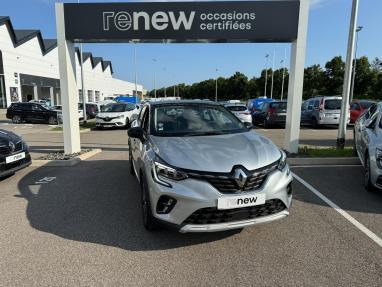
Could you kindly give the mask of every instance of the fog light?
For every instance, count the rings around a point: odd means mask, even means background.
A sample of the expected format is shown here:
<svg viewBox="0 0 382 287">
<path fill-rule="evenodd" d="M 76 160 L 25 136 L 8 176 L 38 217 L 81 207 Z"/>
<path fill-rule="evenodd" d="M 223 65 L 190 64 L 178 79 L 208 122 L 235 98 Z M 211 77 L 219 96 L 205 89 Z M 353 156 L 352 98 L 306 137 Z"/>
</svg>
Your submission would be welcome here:
<svg viewBox="0 0 382 287">
<path fill-rule="evenodd" d="M 291 182 L 287 187 L 286 189 L 288 196 L 291 196 L 293 191 L 292 184 Z"/>
<path fill-rule="evenodd" d="M 157 203 L 156 212 L 159 214 L 168 214 L 174 207 L 177 201 L 173 198 L 169 196 L 165 195 L 164 195 L 160 197 Z"/>
</svg>

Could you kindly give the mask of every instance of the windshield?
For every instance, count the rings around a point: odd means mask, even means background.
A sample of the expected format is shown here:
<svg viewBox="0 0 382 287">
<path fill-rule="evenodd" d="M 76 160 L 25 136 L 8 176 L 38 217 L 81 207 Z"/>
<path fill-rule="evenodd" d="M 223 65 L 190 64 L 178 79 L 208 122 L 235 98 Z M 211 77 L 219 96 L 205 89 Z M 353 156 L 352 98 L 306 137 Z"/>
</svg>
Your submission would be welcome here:
<svg viewBox="0 0 382 287">
<path fill-rule="evenodd" d="M 206 106 L 188 105 L 186 106 L 160 106 L 155 108 L 153 113 L 152 128 L 152 134 L 159 136 L 192 136 L 213 135 L 245 132 L 249 130 L 232 114 L 223 107 L 219 106 Z"/>
<path fill-rule="evenodd" d="M 102 112 L 124 112 L 125 110 L 126 105 L 124 104 L 119 104 L 111 103 L 113 104 L 108 104 L 104 106 L 101 108 Z"/>
<path fill-rule="evenodd" d="M 328 110 L 340 110 L 341 108 L 341 104 L 342 100 L 340 99 L 335 99 L 331 100 L 325 100 L 325 106 L 324 108 Z"/>
<path fill-rule="evenodd" d="M 270 107 L 276 109 L 276 111 L 285 111 L 287 108 L 287 102 L 272 102 L 274 103 L 270 103 Z"/>
<path fill-rule="evenodd" d="M 227 108 L 231 111 L 246 111 L 247 109 L 247 107 L 246 106 L 242 106 L 238 105 L 239 106 L 227 106 Z"/>
</svg>

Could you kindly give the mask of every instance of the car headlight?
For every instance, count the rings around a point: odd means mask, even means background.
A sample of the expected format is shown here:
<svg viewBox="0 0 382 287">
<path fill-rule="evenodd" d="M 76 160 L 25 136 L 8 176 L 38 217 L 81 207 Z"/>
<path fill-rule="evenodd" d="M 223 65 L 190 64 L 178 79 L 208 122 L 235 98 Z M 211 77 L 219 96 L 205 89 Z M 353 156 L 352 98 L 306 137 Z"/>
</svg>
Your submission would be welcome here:
<svg viewBox="0 0 382 287">
<path fill-rule="evenodd" d="M 376 159 L 376 163 L 379 169 L 382 169 L 382 149 L 376 148 L 376 152 L 375 157 Z"/>
<path fill-rule="evenodd" d="M 280 150 L 281 156 L 279 160 L 278 167 L 279 170 L 282 171 L 284 169 L 287 164 L 286 157 L 286 155 L 284 151 Z"/>
<path fill-rule="evenodd" d="M 165 179 L 169 179 L 174 181 L 178 181 L 183 180 L 187 178 L 187 174 L 174 168 L 167 165 L 159 159 L 155 159 L 153 162 L 152 171 L 152 175 L 154 180 L 158 183 L 168 187 L 172 187 L 170 183 L 166 182 Z"/>
<path fill-rule="evenodd" d="M 124 115 L 120 115 L 115 118 L 117 119 L 124 118 Z"/>
</svg>

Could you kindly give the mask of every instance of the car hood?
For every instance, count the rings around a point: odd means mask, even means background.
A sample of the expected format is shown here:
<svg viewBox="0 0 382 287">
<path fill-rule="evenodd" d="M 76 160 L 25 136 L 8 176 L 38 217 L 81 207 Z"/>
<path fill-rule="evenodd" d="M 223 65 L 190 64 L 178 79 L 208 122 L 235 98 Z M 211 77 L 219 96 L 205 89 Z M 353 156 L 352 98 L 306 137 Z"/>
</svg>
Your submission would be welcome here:
<svg viewBox="0 0 382 287">
<path fill-rule="evenodd" d="M 97 114 L 99 115 L 97 116 L 105 118 L 106 117 L 112 118 L 117 117 L 121 115 L 125 115 L 125 112 L 102 112 Z"/>
<path fill-rule="evenodd" d="M 11 141 L 15 144 L 21 140 L 21 137 L 12 132 L 6 130 L 0 129 L 0 145 L 6 144 L 6 145 Z"/>
<path fill-rule="evenodd" d="M 231 172 L 234 165 L 240 165 L 244 167 L 248 170 L 252 170 L 260 168 L 270 164 L 276 161 L 280 158 L 280 152 L 278 147 L 273 144 L 270 140 L 252 131 L 243 133 L 212 136 L 176 137 L 165 137 L 151 136 L 151 141 L 155 151 L 164 161 L 173 166 L 185 169 L 215 172 Z"/>
</svg>

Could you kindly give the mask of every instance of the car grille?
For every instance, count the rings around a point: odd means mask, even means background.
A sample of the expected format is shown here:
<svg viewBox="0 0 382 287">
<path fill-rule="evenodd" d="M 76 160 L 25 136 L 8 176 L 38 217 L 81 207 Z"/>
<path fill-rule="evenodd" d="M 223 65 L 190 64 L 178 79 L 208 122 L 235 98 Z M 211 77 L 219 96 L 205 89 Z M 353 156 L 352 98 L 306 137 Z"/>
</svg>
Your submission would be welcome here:
<svg viewBox="0 0 382 287">
<path fill-rule="evenodd" d="M 247 179 L 244 185 L 240 187 L 235 180 L 233 176 L 233 172 L 229 173 L 215 173 L 201 172 L 187 171 L 188 176 L 192 178 L 208 181 L 212 185 L 220 192 L 226 194 L 231 194 L 245 192 L 255 190 L 260 188 L 265 181 L 267 177 L 273 170 L 277 169 L 278 161 L 259 169 L 251 171 L 247 171 L 242 167 L 240 167 L 247 175 Z M 238 167 L 234 167 L 233 170 L 234 170 Z"/>
<path fill-rule="evenodd" d="M 257 218 L 274 214 L 278 213 L 285 210 L 286 208 L 285 204 L 281 200 L 277 199 L 270 199 L 272 200 L 267 200 L 265 204 L 256 206 L 246 207 L 235 209 L 222 210 L 218 210 L 214 207 L 207 208 L 203 208 L 196 211 L 187 218 L 183 223 L 186 224 L 212 224 L 223 223 L 246 220 Z"/>
<path fill-rule="evenodd" d="M 0 173 L 6 171 L 7 171 L 25 164 L 29 162 L 31 159 L 30 155 L 28 153 L 25 158 L 17 161 L 15 162 L 10 163 L 6 164 L 5 163 L 0 165 Z"/>
<path fill-rule="evenodd" d="M 8 155 L 14 153 L 19 152 L 23 150 L 23 143 L 24 142 L 20 141 L 16 143 L 13 152 L 12 149 L 9 145 L 4 146 L 0 146 L 0 155 Z"/>
</svg>

